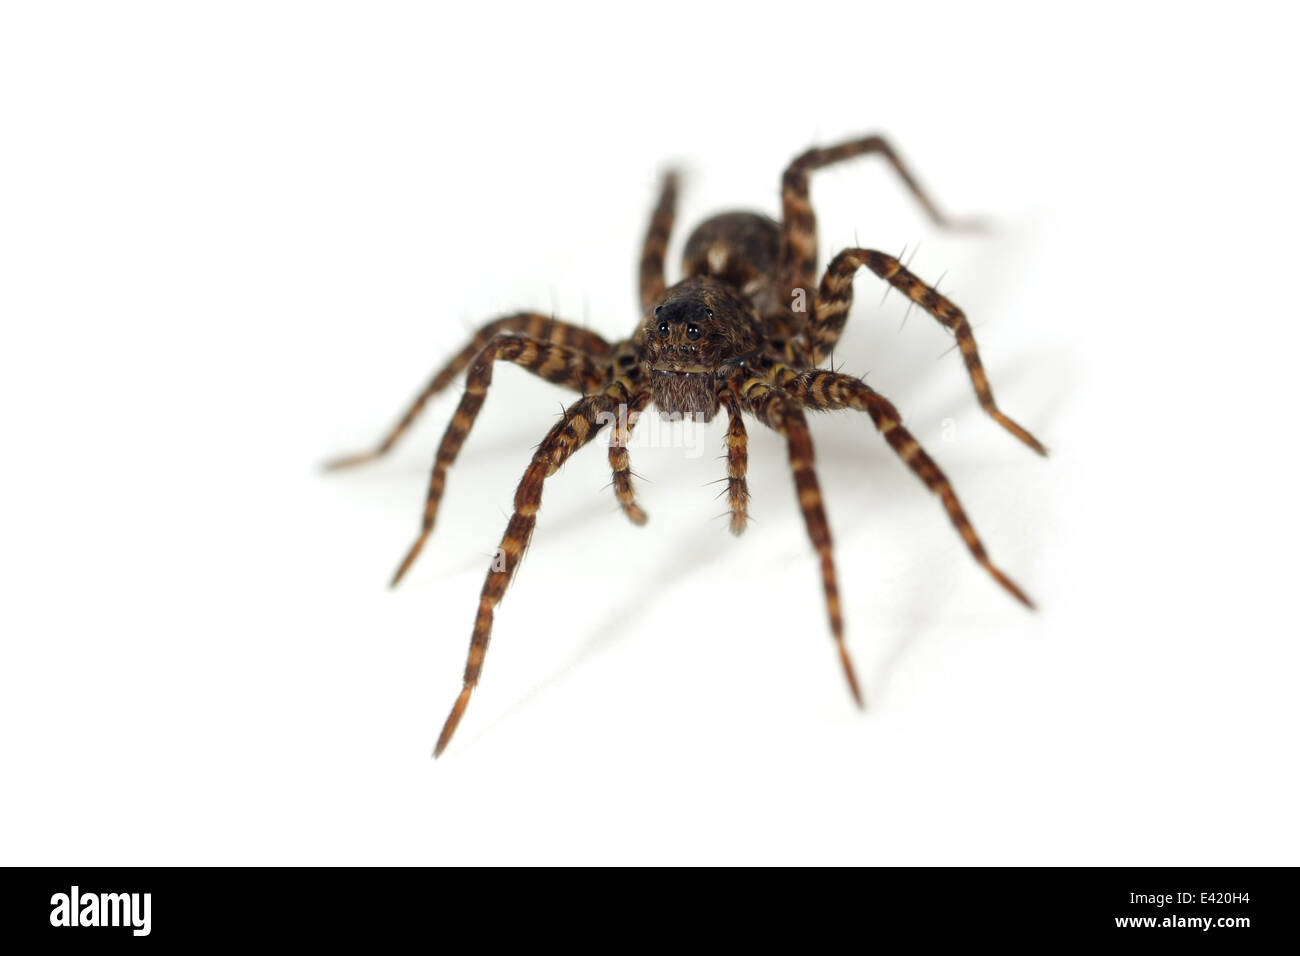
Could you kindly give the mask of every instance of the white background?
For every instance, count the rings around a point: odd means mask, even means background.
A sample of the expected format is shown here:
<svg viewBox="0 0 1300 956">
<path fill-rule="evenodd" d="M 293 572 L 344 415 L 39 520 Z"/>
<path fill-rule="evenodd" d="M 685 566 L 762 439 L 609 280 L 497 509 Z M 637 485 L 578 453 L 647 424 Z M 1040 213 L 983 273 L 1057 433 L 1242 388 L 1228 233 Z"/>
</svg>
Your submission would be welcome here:
<svg viewBox="0 0 1300 956">
<path fill-rule="evenodd" d="M 1296 183 L 1294 20 L 1280 5 L 1044 7 L 861 3 L 577 8 L 402 4 L 6 4 L 0 19 L 0 394 L 3 423 L 0 861 L 29 864 L 677 862 L 1207 864 L 1297 863 L 1295 525 Z M 567 396 L 506 366 L 457 465 L 431 546 L 399 591 L 384 585 L 417 525 L 429 462 L 458 390 L 440 399 L 389 461 L 345 475 L 320 475 L 320 460 L 374 441 L 433 368 L 483 319 L 525 306 L 556 312 L 617 338 L 633 329 L 635 261 L 658 170 L 675 161 L 688 171 L 672 259 L 693 222 L 729 206 L 777 213 L 779 170 L 798 150 L 878 129 L 888 134 L 949 212 L 989 216 L 990 235 L 960 238 L 934 230 L 879 161 L 863 160 L 815 175 L 823 257 L 849 243 L 901 251 L 970 314 L 999 402 L 1053 449 L 1042 461 L 982 416 L 946 332 L 865 275 L 837 360 L 892 398 L 952 478 L 993 556 L 1041 605 L 1034 615 L 1017 606 L 972 563 L 935 501 L 858 415 L 816 417 L 815 436 L 845 595 L 848 632 L 871 708 L 852 709 L 826 628 L 820 586 L 777 438 L 752 427 L 753 527 L 735 540 L 720 517 L 721 419 L 698 459 L 665 447 L 635 453 L 649 525 L 634 529 L 616 509 L 601 444 L 583 451 L 549 485 L 534 544 L 500 612 L 480 691 L 445 758 L 428 755 L 457 689 L 481 580 L 528 457 Z"/>
</svg>

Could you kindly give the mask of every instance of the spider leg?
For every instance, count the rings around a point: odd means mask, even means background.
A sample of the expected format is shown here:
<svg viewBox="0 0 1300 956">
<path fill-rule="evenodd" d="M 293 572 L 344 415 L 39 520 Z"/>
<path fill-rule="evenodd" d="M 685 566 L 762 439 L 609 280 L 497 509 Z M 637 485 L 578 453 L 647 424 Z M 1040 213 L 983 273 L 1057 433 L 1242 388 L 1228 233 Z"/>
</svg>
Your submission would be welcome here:
<svg viewBox="0 0 1300 956">
<path fill-rule="evenodd" d="M 635 525 L 643 525 L 647 520 L 647 515 L 635 500 L 628 446 L 632 430 L 651 397 L 649 392 L 640 393 L 632 404 L 621 406 L 611 432 L 609 443 L 609 462 L 611 467 L 615 492 L 622 510 Z"/>
<path fill-rule="evenodd" d="M 720 393 L 721 400 L 728 413 L 729 423 L 725 441 L 727 449 L 728 471 L 728 496 L 731 515 L 730 529 L 734 535 L 742 535 L 747 525 L 748 515 L 747 510 L 749 495 L 747 484 L 747 432 L 743 421 L 741 405 L 734 391 L 729 387 Z"/>
<path fill-rule="evenodd" d="M 628 400 L 626 391 L 616 383 L 600 394 L 584 396 L 568 408 L 563 417 L 550 431 L 536 451 L 516 490 L 513 512 L 493 563 L 485 579 L 476 616 L 461 690 L 439 736 L 434 752 L 435 758 L 443 753 L 455 732 L 479 679 L 491 634 L 494 612 L 515 572 L 534 530 L 545 480 L 557 471 L 572 453 L 592 439 L 604 422 L 604 416 Z"/>
<path fill-rule="evenodd" d="M 520 333 L 528 337 L 576 349 L 595 359 L 606 359 L 612 354 L 612 346 L 597 334 L 581 327 L 537 313 L 525 312 L 499 318 L 482 326 L 462 349 L 439 370 L 406 409 L 398 421 L 373 450 L 336 457 L 323 465 L 326 470 L 337 470 L 369 462 L 385 455 L 413 423 L 430 399 L 451 384 L 496 335 L 509 332 Z"/>
<path fill-rule="evenodd" d="M 853 278 L 858 268 L 862 265 L 902 292 L 954 334 L 979 402 L 987 414 L 1013 435 L 1041 455 L 1047 455 L 1046 449 L 1033 435 L 999 410 L 996 404 L 968 321 L 960 308 L 916 277 L 894 256 L 868 249 L 850 248 L 839 253 L 828 266 L 817 292 L 813 317 L 805 331 L 813 350 L 814 364 L 823 360 L 839 338 L 853 301 Z"/>
<path fill-rule="evenodd" d="M 667 245 L 674 220 L 678 185 L 678 178 L 676 172 L 668 172 L 663 178 L 660 195 L 645 236 L 639 271 L 640 300 L 643 311 L 647 311 L 655 305 L 662 296 L 666 287 L 664 268 Z"/>
<path fill-rule="evenodd" d="M 809 536 L 820 560 L 828 616 L 832 633 L 852 696 L 859 707 L 864 706 L 855 672 L 843 638 L 843 623 L 836 572 L 833 559 L 831 535 L 814 466 L 813 446 L 804 413 L 800 405 L 790 394 L 757 378 L 750 378 L 741 386 L 742 404 L 763 423 L 784 436 L 787 441 L 790 467 L 793 473 L 799 502 Z"/>
<path fill-rule="evenodd" d="M 816 221 L 809 196 L 808 174 L 813 170 L 856 157 L 878 153 L 887 160 L 932 220 L 940 226 L 949 227 L 957 225 L 942 214 L 888 142 L 880 136 L 872 135 L 828 147 L 810 149 L 793 160 L 785 170 L 782 182 L 782 201 L 783 213 L 780 261 L 780 276 L 790 289 L 803 288 L 810 294 L 816 279 L 817 246 Z"/>
<path fill-rule="evenodd" d="M 866 412 L 892 449 L 942 502 L 948 515 L 974 558 L 1003 588 L 1031 610 L 1035 606 L 1015 583 L 993 564 L 959 501 L 949 480 L 910 432 L 901 423 L 901 417 L 893 404 L 857 378 L 825 370 L 806 371 L 784 387 L 806 407 L 822 410 L 850 408 Z"/>
<path fill-rule="evenodd" d="M 528 337 L 503 333 L 495 336 L 482 348 L 469 371 L 465 391 L 438 447 L 431 473 L 420 531 L 392 578 L 391 586 L 396 586 L 419 555 L 433 528 L 445 484 L 447 471 L 454 462 L 482 406 L 492 379 L 492 372 L 495 361 L 510 361 L 551 382 L 572 387 L 583 392 L 591 392 L 599 388 L 605 377 L 605 369 L 586 354 L 576 349 Z"/>
</svg>

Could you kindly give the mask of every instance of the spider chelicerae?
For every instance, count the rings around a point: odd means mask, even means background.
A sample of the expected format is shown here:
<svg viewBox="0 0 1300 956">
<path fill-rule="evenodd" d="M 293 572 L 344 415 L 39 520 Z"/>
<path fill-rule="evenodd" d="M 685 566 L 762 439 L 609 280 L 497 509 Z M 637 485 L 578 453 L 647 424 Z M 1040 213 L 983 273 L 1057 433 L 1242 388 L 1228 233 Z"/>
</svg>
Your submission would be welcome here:
<svg viewBox="0 0 1300 956">
<path fill-rule="evenodd" d="M 895 256 L 864 248 L 846 248 L 832 259 L 818 284 L 816 222 L 809 196 L 809 172 L 854 157 L 878 154 L 890 164 L 935 224 L 951 227 L 885 139 L 875 135 L 801 153 L 782 175 L 782 222 L 751 212 L 730 212 L 706 220 L 688 237 L 683 258 L 684 279 L 667 288 L 664 261 L 676 206 L 678 176 L 666 174 L 645 239 L 640 264 L 641 320 L 630 338 L 612 343 L 586 328 L 529 311 L 489 321 L 433 378 L 374 450 L 333 460 L 326 468 L 342 468 L 373 460 L 388 452 L 429 401 L 468 368 L 465 391 L 440 443 L 431 474 L 420 531 L 392 579 L 395 586 L 416 559 L 433 528 L 448 474 L 485 400 L 496 361 L 506 361 L 580 393 L 538 447 L 517 488 L 512 515 L 482 589 L 461 690 L 438 738 L 434 755 L 441 755 L 453 736 L 479 680 L 492 629 L 494 613 L 532 536 L 546 479 L 605 426 L 611 426 L 608 452 L 615 494 L 624 513 L 637 525 L 647 520 L 635 497 L 627 443 L 638 417 L 652 402 L 663 415 L 709 421 L 721 410 L 726 412 L 727 491 L 732 532 L 742 533 L 748 518 L 746 413 L 785 437 L 799 505 L 820 563 L 830 627 L 854 702 L 864 704 L 846 646 L 830 532 L 822 502 L 805 411 L 848 409 L 865 412 L 894 452 L 940 500 L 973 557 L 998 583 L 1025 606 L 1034 606 L 1020 588 L 993 564 L 945 475 L 902 423 L 896 407 L 860 379 L 818 366 L 831 355 L 851 310 L 854 274 L 863 266 L 900 291 L 953 333 L 981 407 L 997 422 L 1040 455 L 1047 451 L 1030 433 L 997 409 L 967 318 L 957 306 L 912 274 Z"/>
</svg>

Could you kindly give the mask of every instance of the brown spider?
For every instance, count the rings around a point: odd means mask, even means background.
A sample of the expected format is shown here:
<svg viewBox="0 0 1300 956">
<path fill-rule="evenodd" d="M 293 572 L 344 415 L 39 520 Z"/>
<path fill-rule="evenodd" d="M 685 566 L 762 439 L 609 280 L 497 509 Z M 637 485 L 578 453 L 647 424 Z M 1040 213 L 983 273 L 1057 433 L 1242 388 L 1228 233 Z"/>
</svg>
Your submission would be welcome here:
<svg viewBox="0 0 1300 956">
<path fill-rule="evenodd" d="M 866 412 L 892 449 L 941 501 L 972 555 L 1013 597 L 1032 609 L 1028 597 L 992 563 L 947 478 L 906 428 L 894 406 L 859 379 L 819 367 L 837 343 L 853 302 L 853 275 L 863 264 L 953 332 L 980 404 L 993 419 L 1041 455 L 1045 447 L 997 408 L 964 312 L 908 271 L 893 255 L 852 247 L 837 254 L 816 286 L 817 238 L 808 185 L 808 172 L 842 160 L 874 153 L 884 156 L 936 224 L 950 226 L 883 137 L 871 136 L 798 155 L 785 171 L 782 182 L 782 223 L 748 212 L 727 213 L 707 220 L 687 239 L 682 281 L 666 289 L 664 259 L 675 210 L 678 178 L 667 174 L 644 243 L 640 267 L 641 321 L 631 338 L 612 344 L 591 331 L 535 313 L 519 313 L 492 320 L 432 379 L 374 451 L 332 460 L 327 468 L 340 468 L 372 460 L 388 452 L 425 405 L 468 367 L 466 390 L 440 444 L 431 475 L 420 533 L 392 578 L 395 586 L 419 554 L 433 527 L 447 476 L 485 399 L 496 361 L 508 361 L 581 394 L 539 445 L 516 491 L 513 513 L 481 592 L 462 688 L 437 741 L 434 756 L 441 755 L 454 734 L 480 676 L 497 607 L 531 538 L 546 479 L 606 424 L 613 424 L 609 447 L 614 489 L 623 511 L 637 525 L 647 520 L 634 495 L 627 444 L 638 416 L 652 401 L 664 415 L 691 415 L 707 421 L 724 408 L 730 421 L 726 437 L 731 531 L 740 534 L 747 524 L 747 439 L 744 412 L 786 437 L 800 508 L 820 561 L 830 626 L 853 698 L 861 708 L 863 701 L 845 643 L 831 539 L 817 479 L 805 410 L 853 409 Z"/>
</svg>

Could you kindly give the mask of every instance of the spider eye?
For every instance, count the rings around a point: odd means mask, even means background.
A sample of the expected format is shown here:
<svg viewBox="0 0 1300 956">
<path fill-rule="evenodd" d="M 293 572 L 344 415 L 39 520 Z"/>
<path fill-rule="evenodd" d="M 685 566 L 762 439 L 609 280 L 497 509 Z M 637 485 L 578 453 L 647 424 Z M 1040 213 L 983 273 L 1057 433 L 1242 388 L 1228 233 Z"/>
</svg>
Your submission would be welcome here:
<svg viewBox="0 0 1300 956">
<path fill-rule="evenodd" d="M 702 330 L 699 326 L 692 323 L 693 324 L 688 325 L 687 332 L 687 336 L 692 340 L 696 340 L 700 338 L 702 334 Z"/>
<path fill-rule="evenodd" d="M 705 313 L 706 317 L 710 319 L 714 318 L 714 313 L 712 309 L 706 308 Z"/>
<path fill-rule="evenodd" d="M 661 321 L 657 328 L 658 335 L 662 338 L 667 338 L 670 332 L 670 328 L 667 321 Z"/>
<path fill-rule="evenodd" d="M 661 314 L 663 307 L 664 306 L 660 305 L 655 307 L 654 312 L 654 317 L 659 317 Z"/>
</svg>

